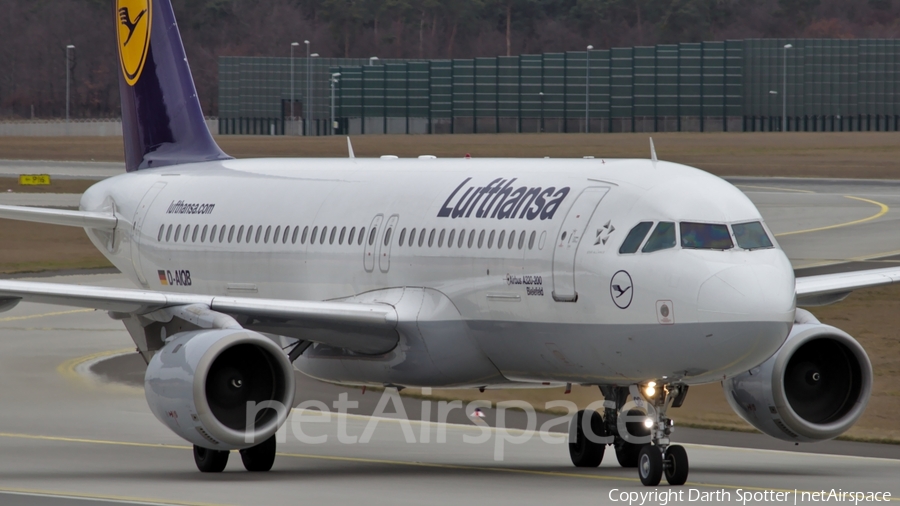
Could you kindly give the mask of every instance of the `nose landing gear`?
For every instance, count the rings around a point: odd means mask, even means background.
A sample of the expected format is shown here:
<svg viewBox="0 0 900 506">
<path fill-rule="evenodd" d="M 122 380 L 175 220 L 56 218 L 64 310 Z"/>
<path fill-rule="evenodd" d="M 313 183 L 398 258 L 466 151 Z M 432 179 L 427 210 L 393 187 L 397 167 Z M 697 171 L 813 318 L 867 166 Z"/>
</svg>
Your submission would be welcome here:
<svg viewBox="0 0 900 506">
<path fill-rule="evenodd" d="M 670 444 L 670 436 L 674 429 L 673 421 L 665 415 L 669 407 L 681 407 L 689 387 L 682 384 L 659 384 L 652 382 L 640 388 L 637 384 L 630 387 L 601 387 L 604 397 L 605 418 L 593 410 L 582 410 L 570 421 L 569 434 L 569 451 L 573 464 L 579 467 L 597 467 L 602 460 L 606 443 L 614 445 L 618 462 L 623 467 L 636 467 L 642 483 L 647 486 L 658 486 L 664 474 L 668 483 L 673 486 L 682 485 L 687 481 L 689 466 L 687 454 L 683 446 Z"/>
<path fill-rule="evenodd" d="M 670 445 L 670 436 L 674 429 L 674 422 L 665 415 L 669 407 L 680 407 L 686 395 L 688 386 L 681 384 L 665 384 L 659 385 L 655 382 L 650 382 L 643 387 L 643 394 L 648 406 L 648 411 L 645 426 L 650 429 L 651 444 L 646 445 L 640 450 L 638 469 L 641 482 L 646 486 L 655 486 L 659 484 L 664 473 L 669 485 L 682 485 L 686 482 L 689 470 L 689 464 L 686 451 L 681 445 Z"/>
</svg>

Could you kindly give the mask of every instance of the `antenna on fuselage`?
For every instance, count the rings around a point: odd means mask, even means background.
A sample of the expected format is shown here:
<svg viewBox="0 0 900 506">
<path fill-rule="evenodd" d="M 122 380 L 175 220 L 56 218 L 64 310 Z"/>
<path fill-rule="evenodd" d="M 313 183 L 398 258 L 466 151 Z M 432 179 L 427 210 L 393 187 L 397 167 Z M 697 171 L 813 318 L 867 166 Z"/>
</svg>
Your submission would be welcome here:
<svg viewBox="0 0 900 506">
<path fill-rule="evenodd" d="M 654 144 L 652 137 L 649 138 L 650 143 L 651 159 L 651 161 L 655 167 L 658 160 Z"/>
<path fill-rule="evenodd" d="M 355 156 L 351 141 L 349 136 L 347 136 L 347 142 L 349 154 L 349 158 L 355 158 Z"/>
</svg>

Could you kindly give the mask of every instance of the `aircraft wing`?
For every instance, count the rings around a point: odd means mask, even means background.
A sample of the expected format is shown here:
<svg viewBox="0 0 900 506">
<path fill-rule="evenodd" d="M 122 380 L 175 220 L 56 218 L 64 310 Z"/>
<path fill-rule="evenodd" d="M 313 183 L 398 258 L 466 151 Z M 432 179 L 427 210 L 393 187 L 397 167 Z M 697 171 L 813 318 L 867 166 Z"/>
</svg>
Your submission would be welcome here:
<svg viewBox="0 0 900 506">
<path fill-rule="evenodd" d="M 798 306 L 819 306 L 826 305 L 841 301 L 849 295 L 853 290 L 890 284 L 900 282 L 900 268 L 893 267 L 889 268 L 820 275 L 797 278 L 795 287 Z"/>
<path fill-rule="evenodd" d="M 398 316 L 395 307 L 384 303 L 311 301 L 268 299 L 169 293 L 155 291 L 62 284 L 0 280 L 0 311 L 9 310 L 20 301 L 44 303 L 106 310 L 118 316 L 145 315 L 163 309 L 184 306 L 203 306 L 212 311 L 232 316 L 248 329 L 279 334 L 357 351 L 374 353 L 378 350 L 390 349 L 397 340 Z"/>
<path fill-rule="evenodd" d="M 106 230 L 114 230 L 118 219 L 111 213 L 65 210 L 20 206 L 0 205 L 0 218 L 68 226 L 73 226 Z"/>
</svg>

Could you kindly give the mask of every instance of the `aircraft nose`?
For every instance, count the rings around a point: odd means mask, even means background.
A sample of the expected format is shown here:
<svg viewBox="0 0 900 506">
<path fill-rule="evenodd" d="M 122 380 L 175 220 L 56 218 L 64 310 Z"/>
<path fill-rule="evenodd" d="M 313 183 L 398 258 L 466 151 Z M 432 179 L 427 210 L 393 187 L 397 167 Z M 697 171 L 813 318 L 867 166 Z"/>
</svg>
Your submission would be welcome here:
<svg viewBox="0 0 900 506">
<path fill-rule="evenodd" d="M 710 277 L 700 286 L 697 304 L 699 321 L 775 321 L 792 322 L 794 313 L 794 279 L 789 270 L 766 264 L 753 264 L 732 266 L 718 272 Z"/>
</svg>

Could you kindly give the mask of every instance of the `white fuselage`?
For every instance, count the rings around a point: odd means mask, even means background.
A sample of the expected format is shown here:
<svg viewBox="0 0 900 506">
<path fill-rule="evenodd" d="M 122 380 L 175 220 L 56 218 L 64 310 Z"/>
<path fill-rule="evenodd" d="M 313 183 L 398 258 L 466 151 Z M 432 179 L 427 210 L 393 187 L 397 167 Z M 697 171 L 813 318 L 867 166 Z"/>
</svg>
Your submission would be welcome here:
<svg viewBox="0 0 900 506">
<path fill-rule="evenodd" d="M 670 163 L 640 160 L 404 159 L 259 159 L 202 163 L 134 172 L 102 181 L 84 193 L 82 210 L 114 210 L 120 219 L 114 237 L 89 231 L 92 240 L 122 272 L 143 288 L 176 292 L 304 300 L 346 299 L 381 292 L 388 298 L 416 287 L 433 301 L 435 319 L 419 322 L 416 342 L 403 341 L 386 356 L 362 356 L 316 345 L 295 362 L 298 369 L 320 378 L 341 382 L 443 386 L 472 386 L 522 382 L 620 384 L 662 378 L 701 384 L 743 372 L 763 362 L 783 344 L 794 319 L 794 277 L 789 261 L 777 245 L 767 249 L 687 249 L 677 245 L 654 252 L 619 253 L 628 232 L 640 222 L 692 222 L 726 224 L 762 221 L 756 207 L 733 185 L 696 169 Z"/>
</svg>

